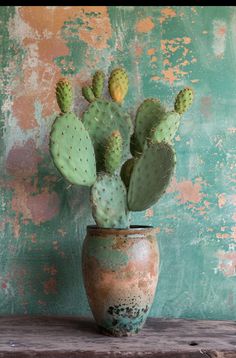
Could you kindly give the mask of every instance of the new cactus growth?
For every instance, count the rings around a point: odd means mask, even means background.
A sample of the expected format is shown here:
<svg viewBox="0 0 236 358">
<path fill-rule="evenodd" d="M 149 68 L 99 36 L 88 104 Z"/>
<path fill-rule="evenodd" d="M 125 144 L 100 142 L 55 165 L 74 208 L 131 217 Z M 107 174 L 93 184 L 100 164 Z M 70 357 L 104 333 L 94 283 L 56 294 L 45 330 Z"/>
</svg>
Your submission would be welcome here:
<svg viewBox="0 0 236 358">
<path fill-rule="evenodd" d="M 114 173 L 120 166 L 122 158 L 123 145 L 122 141 L 122 137 L 119 131 L 118 130 L 114 131 L 113 131 L 108 139 L 106 149 L 105 147 L 104 160 L 105 171 L 111 174 L 115 174 Z"/>
<path fill-rule="evenodd" d="M 70 112 L 73 101 L 73 92 L 71 82 L 66 78 L 62 78 L 57 82 L 56 89 L 56 97 L 58 105 L 62 113 L 65 113 Z"/>
<path fill-rule="evenodd" d="M 109 92 L 112 100 L 102 98 L 105 76 L 102 71 L 96 71 L 92 80 L 92 86 L 84 86 L 81 93 L 90 104 L 83 114 L 81 119 L 71 111 L 73 96 L 72 87 L 68 79 L 61 79 L 58 83 L 56 89 L 56 97 L 61 112 L 56 118 L 51 128 L 49 145 L 52 158 L 57 170 L 71 183 L 77 185 L 83 185 L 91 187 L 90 193 L 93 217 L 98 227 L 111 228 L 129 228 L 129 211 L 142 211 L 157 203 L 166 190 L 174 171 L 176 161 L 173 141 L 180 124 L 181 115 L 189 109 L 193 101 L 193 91 L 189 88 L 185 88 L 178 93 L 174 105 L 174 110 L 167 111 L 157 98 L 149 98 L 143 101 L 137 109 L 134 126 L 128 113 L 122 109 L 121 105 L 128 91 L 128 76 L 125 70 L 120 67 L 112 71 L 109 78 Z"/>
<path fill-rule="evenodd" d="M 188 110 L 192 104 L 193 100 L 193 90 L 190 88 L 185 88 L 179 92 L 176 98 L 174 107 L 176 112 L 180 114 L 182 114 Z"/>
<path fill-rule="evenodd" d="M 100 98 L 102 94 L 104 86 L 105 76 L 105 74 L 101 71 L 96 71 L 93 77 L 92 84 L 92 88 L 94 95 L 96 98 Z"/>
<path fill-rule="evenodd" d="M 118 103 L 122 103 L 127 93 L 128 89 L 128 76 L 125 70 L 121 68 L 114 69 L 111 73 L 109 80 L 109 91 L 111 96 L 114 101 Z"/>
<path fill-rule="evenodd" d="M 82 94 L 87 101 L 91 103 L 92 102 L 96 100 L 94 99 L 96 99 L 94 94 L 93 91 L 90 86 L 84 86 L 82 89 Z"/>
</svg>

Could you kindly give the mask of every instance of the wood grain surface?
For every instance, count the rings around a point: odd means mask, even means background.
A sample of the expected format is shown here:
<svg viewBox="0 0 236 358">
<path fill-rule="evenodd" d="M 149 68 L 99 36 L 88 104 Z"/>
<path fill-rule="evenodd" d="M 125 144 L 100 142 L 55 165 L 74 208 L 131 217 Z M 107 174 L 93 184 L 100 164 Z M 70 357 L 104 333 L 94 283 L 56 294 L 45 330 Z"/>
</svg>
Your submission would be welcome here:
<svg viewBox="0 0 236 358">
<path fill-rule="evenodd" d="M 91 358 L 95 357 L 108 358 L 157 358 L 161 357 L 166 358 L 205 358 L 213 357 L 222 358 L 236 358 L 236 324 L 232 321 L 204 321 L 176 319 L 163 319 L 149 318 L 143 330 L 138 335 L 131 337 L 117 338 L 105 336 L 101 334 L 97 331 L 97 327 L 92 319 L 85 318 L 65 317 L 43 317 L 15 316 L 7 317 L 0 317 L 0 357 L 28 358 L 32 357 L 36 358 L 40 357 L 47 358 Z"/>
</svg>

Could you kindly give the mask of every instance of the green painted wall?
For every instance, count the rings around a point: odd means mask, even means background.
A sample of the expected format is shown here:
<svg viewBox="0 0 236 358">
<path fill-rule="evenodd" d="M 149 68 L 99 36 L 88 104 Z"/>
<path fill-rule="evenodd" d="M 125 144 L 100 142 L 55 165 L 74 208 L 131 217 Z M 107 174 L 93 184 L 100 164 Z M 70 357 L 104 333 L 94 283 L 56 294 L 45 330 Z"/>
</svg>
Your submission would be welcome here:
<svg viewBox="0 0 236 358">
<path fill-rule="evenodd" d="M 53 166 L 48 151 L 48 135 L 51 124 L 58 110 L 54 95 L 55 84 L 61 75 L 71 76 L 76 89 L 75 111 L 79 114 L 84 110 L 86 104 L 81 95 L 80 86 L 89 83 L 90 77 L 95 68 L 102 68 L 107 74 L 118 64 L 125 66 L 130 76 L 130 88 L 124 105 L 132 116 L 143 99 L 147 97 L 158 97 L 171 108 L 176 93 L 185 86 L 192 86 L 195 92 L 195 101 L 189 112 L 185 114 L 175 141 L 177 156 L 176 173 L 166 195 L 151 209 L 131 216 L 134 224 L 150 224 L 159 227 L 158 239 L 161 253 L 161 267 L 159 283 L 151 315 L 155 316 L 215 319 L 236 319 L 236 198 L 235 187 L 236 177 L 235 162 L 236 106 L 236 8 L 232 6 L 174 6 L 124 7 L 120 6 L 100 7 L 36 7 L 12 7 L 1 6 L 0 11 L 1 45 L 0 49 L 1 89 L 0 101 L 1 111 L 0 124 L 1 132 L 0 261 L 0 314 L 48 314 L 91 315 L 82 282 L 80 262 L 82 244 L 87 224 L 93 223 L 89 203 L 89 190 L 76 187 L 68 188 Z"/>
</svg>

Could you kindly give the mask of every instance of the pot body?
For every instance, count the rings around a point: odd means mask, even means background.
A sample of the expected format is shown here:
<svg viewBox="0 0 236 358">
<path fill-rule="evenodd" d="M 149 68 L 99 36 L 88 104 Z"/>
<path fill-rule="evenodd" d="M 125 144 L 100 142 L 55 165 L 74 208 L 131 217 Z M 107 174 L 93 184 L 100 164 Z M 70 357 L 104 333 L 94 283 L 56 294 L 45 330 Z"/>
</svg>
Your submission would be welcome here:
<svg viewBox="0 0 236 358">
<path fill-rule="evenodd" d="M 96 322 L 104 334 L 115 336 L 127 336 L 139 332 L 146 320 L 153 301 L 158 280 L 159 272 L 159 250 L 155 234 L 155 230 L 151 227 L 137 226 L 126 229 L 105 229 L 94 226 L 88 226 L 86 238 L 83 243 L 82 258 L 83 279 L 90 307 Z"/>
</svg>

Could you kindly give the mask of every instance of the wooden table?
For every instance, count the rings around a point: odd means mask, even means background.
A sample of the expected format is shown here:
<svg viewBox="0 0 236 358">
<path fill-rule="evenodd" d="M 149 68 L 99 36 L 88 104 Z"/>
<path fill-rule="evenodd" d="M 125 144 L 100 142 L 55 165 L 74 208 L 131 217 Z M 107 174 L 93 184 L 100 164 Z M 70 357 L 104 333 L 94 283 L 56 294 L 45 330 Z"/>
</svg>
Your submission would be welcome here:
<svg viewBox="0 0 236 358">
<path fill-rule="evenodd" d="M 9 317 L 0 317 L 0 357 L 9 358 L 29 358 L 33 357 L 54 358 L 124 358 L 157 358 L 161 357 L 166 358 L 186 358 L 190 357 L 197 358 L 217 358 L 236 358 L 236 323 L 233 321 L 203 321 L 176 319 L 163 319 L 149 318 L 144 328 L 138 335 L 131 337 L 117 338 L 104 336 L 99 333 L 93 319 L 70 317 L 45 317 L 11 316 Z"/>
</svg>

